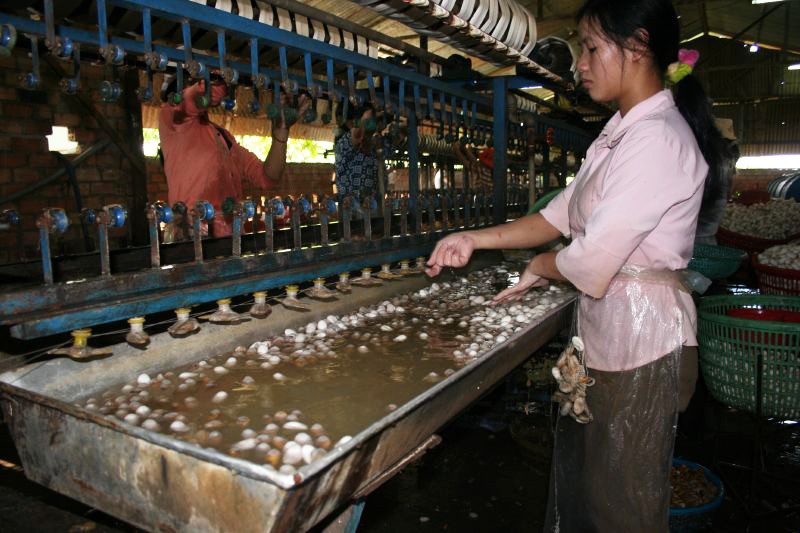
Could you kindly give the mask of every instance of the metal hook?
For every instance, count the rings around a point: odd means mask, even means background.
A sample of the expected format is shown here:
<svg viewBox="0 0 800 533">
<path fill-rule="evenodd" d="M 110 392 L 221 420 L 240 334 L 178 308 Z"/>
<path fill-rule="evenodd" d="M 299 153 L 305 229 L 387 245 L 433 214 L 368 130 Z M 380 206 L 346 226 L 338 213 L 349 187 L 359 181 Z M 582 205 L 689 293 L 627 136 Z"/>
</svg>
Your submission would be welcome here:
<svg viewBox="0 0 800 533">
<path fill-rule="evenodd" d="M 113 65 L 119 65 L 123 63 L 125 54 L 124 50 L 119 46 L 110 43 L 108 37 L 106 0 L 96 0 L 98 23 L 98 33 L 100 49 L 100 53 L 106 62 Z"/>
<path fill-rule="evenodd" d="M 75 95 L 80 86 L 80 44 L 75 42 L 72 47 L 73 63 L 73 76 L 69 78 L 62 78 L 59 83 L 59 86 L 63 92 L 71 95 Z"/>
</svg>

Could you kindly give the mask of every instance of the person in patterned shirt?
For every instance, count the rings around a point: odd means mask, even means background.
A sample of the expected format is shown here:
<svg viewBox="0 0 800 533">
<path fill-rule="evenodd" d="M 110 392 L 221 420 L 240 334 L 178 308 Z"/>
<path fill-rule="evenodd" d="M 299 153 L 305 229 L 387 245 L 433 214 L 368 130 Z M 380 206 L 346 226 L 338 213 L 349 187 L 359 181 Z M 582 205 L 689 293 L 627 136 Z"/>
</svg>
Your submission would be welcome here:
<svg viewBox="0 0 800 533">
<path fill-rule="evenodd" d="M 468 173 L 470 182 L 470 188 L 491 191 L 493 187 L 494 147 L 488 147 L 482 150 L 476 155 L 472 148 L 463 144 L 459 141 L 455 141 L 452 146 L 454 152 Z"/>
<path fill-rule="evenodd" d="M 349 107 L 347 119 L 342 126 L 343 132 L 336 139 L 334 144 L 335 162 L 335 181 L 337 194 L 340 200 L 349 194 L 353 196 L 355 200 L 359 200 L 366 195 L 376 193 L 378 189 L 378 163 L 375 142 L 372 135 L 373 131 L 368 131 L 368 124 L 374 123 L 375 113 L 373 106 L 368 103 L 358 109 Z"/>
</svg>

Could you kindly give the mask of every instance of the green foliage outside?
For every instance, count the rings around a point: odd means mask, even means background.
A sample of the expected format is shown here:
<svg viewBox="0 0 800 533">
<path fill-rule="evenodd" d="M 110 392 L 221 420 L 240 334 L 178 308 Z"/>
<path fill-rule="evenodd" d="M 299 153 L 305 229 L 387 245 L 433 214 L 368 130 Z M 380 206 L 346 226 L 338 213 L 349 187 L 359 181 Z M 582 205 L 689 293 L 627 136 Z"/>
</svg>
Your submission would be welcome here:
<svg viewBox="0 0 800 533">
<path fill-rule="evenodd" d="M 329 142 L 290 138 L 287 144 L 287 162 L 292 163 L 333 163 L 333 155 L 331 154 L 326 158 L 323 152 L 333 149 L 333 143 Z M 252 152 L 262 159 L 266 158 L 272 141 L 271 137 L 250 135 L 237 136 L 236 139 L 239 144 Z"/>
<path fill-rule="evenodd" d="M 287 163 L 333 163 L 334 158 L 331 152 L 326 159 L 324 154 L 326 150 L 333 150 L 333 142 L 289 138 L 287 145 Z M 267 136 L 245 135 L 234 136 L 240 145 L 249 150 L 263 160 L 268 154 L 272 139 Z M 156 156 L 159 143 L 159 134 L 156 128 L 143 128 L 143 147 L 144 155 L 151 157 Z"/>
<path fill-rule="evenodd" d="M 143 128 L 143 154 L 148 157 L 153 157 L 157 156 L 158 147 L 160 143 L 160 141 L 158 129 L 154 128 Z"/>
</svg>

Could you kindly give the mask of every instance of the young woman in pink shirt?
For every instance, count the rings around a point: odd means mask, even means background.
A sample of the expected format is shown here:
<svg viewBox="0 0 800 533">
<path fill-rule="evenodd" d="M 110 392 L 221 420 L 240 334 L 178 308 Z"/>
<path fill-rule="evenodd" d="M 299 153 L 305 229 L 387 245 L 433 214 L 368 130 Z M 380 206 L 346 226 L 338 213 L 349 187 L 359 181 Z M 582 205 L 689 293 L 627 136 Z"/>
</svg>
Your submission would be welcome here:
<svg viewBox="0 0 800 533">
<path fill-rule="evenodd" d="M 679 21 L 670 0 L 588 0 L 578 14 L 582 46 L 578 67 L 581 82 L 594 101 L 614 103 L 619 109 L 587 152 L 586 159 L 574 181 L 541 212 L 497 227 L 449 235 L 438 243 L 428 262 L 428 275 L 437 275 L 443 266 L 464 267 L 475 249 L 532 248 L 563 235 L 572 239 L 564 250 L 539 254 L 527 266 L 518 284 L 496 295 L 494 304 L 519 299 L 532 287 L 554 280 L 568 280 L 581 291 L 575 327 L 585 346 L 585 362 L 594 385 L 588 388 L 586 401 L 594 418 L 589 424 L 562 417 L 557 425 L 546 531 L 667 531 L 670 495 L 669 476 L 679 404 L 681 354 L 683 346 L 696 346 L 696 312 L 690 295 L 682 286 L 678 273 L 691 259 L 696 224 L 705 189 L 709 165 L 716 161 L 720 141 L 704 91 L 690 73 L 698 53 L 679 49 Z"/>
</svg>

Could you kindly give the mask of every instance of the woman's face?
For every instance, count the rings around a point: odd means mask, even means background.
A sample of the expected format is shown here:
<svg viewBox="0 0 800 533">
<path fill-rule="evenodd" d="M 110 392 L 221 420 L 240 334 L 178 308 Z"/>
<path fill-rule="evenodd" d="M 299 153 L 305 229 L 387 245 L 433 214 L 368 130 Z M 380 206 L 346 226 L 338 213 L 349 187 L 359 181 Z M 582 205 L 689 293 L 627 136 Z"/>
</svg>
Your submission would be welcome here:
<svg viewBox="0 0 800 533">
<path fill-rule="evenodd" d="M 221 102 L 227 95 L 228 91 L 227 86 L 224 82 L 220 81 L 212 81 L 211 88 L 211 106 L 218 106 Z"/>
<path fill-rule="evenodd" d="M 217 107 L 227 95 L 228 91 L 227 85 L 222 80 L 211 80 L 210 101 L 210 107 Z M 204 92 L 205 90 L 205 79 L 198 82 L 199 91 Z"/>
<path fill-rule="evenodd" d="M 619 100 L 623 92 L 623 67 L 625 59 L 625 53 L 604 35 L 597 25 L 584 18 L 579 25 L 581 52 L 577 65 L 581 82 L 593 100 L 599 102 L 610 102 Z"/>
</svg>

